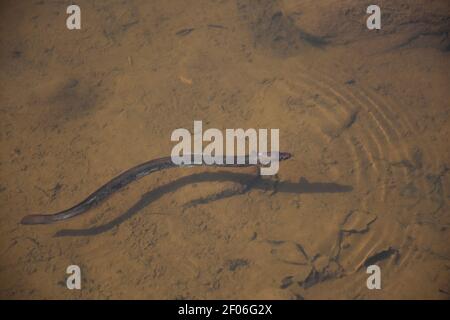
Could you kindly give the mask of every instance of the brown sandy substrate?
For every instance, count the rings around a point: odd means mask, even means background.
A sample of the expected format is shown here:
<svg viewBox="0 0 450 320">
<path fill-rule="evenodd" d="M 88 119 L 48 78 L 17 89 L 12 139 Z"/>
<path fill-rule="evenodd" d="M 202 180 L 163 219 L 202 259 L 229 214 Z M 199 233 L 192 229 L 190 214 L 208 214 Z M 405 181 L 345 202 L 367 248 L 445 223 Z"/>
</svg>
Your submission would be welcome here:
<svg viewBox="0 0 450 320">
<path fill-rule="evenodd" d="M 365 30 L 365 1 L 333 1 L 333 8 L 315 1 L 142 1 L 77 1 L 82 9 L 82 31 L 68 31 L 65 27 L 67 1 L 3 1 L 1 5 L 0 112 L 1 163 L 0 198 L 0 298 L 279 298 L 284 299 L 421 298 L 448 299 L 450 287 L 449 175 L 449 1 L 382 1 L 382 31 Z M 171 154 L 170 133 L 177 127 L 192 129 L 193 120 L 202 120 L 207 128 L 280 128 L 281 149 L 293 153 L 296 157 L 282 164 L 278 175 L 254 180 L 253 170 L 175 169 L 147 177 L 121 191 L 99 207 L 73 220 L 45 226 L 21 226 L 18 221 L 26 214 L 60 211 L 76 203 L 121 171 L 146 160 Z M 65 268 L 72 263 L 82 267 L 82 291 L 65 289 Z M 377 263 L 382 269 L 382 290 L 367 290 L 365 265 Z M 61 229 L 72 229 L 71 236 L 53 237 Z"/>
</svg>

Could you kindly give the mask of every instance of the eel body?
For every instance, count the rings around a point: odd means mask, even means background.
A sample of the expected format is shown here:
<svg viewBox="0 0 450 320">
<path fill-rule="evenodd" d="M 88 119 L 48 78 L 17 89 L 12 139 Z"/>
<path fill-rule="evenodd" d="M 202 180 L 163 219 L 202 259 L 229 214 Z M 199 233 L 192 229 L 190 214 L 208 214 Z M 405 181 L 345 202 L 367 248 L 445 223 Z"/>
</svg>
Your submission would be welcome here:
<svg viewBox="0 0 450 320">
<path fill-rule="evenodd" d="M 36 224 L 50 224 L 59 221 L 68 219 L 79 215 L 98 205 L 107 198 L 130 183 L 152 173 L 171 168 L 182 167 L 202 166 L 225 167 L 240 167 L 261 166 L 261 164 L 251 164 L 248 154 L 239 163 L 236 155 L 230 165 L 227 161 L 226 157 L 223 158 L 222 164 L 209 164 L 201 163 L 197 164 L 192 161 L 188 164 L 175 164 L 170 157 L 165 157 L 152 160 L 146 162 L 131 168 L 115 177 L 91 194 L 84 200 L 70 208 L 54 214 L 35 214 L 26 216 L 21 220 L 21 224 L 31 225 Z M 285 152 L 279 152 L 279 161 L 288 160 L 292 154 Z M 266 156 L 270 156 L 269 152 Z M 191 159 L 194 159 L 192 154 Z"/>
</svg>

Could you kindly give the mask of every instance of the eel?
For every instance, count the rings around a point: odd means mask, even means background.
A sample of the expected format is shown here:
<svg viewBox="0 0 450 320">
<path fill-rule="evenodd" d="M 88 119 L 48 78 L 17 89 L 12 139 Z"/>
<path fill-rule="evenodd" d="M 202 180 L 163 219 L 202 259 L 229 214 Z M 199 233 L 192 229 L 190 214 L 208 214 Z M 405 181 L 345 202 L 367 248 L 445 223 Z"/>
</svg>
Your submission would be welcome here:
<svg viewBox="0 0 450 320">
<path fill-rule="evenodd" d="M 237 161 L 239 157 L 235 155 L 232 163 L 227 163 L 225 155 L 221 164 L 205 164 L 204 162 L 197 164 L 192 161 L 188 164 L 175 164 L 170 157 L 165 157 L 152 160 L 146 162 L 138 165 L 127 170 L 115 177 L 91 194 L 85 199 L 71 208 L 52 214 L 39 214 L 27 215 L 21 220 L 21 224 L 27 225 L 44 224 L 50 224 L 59 221 L 65 220 L 82 214 L 101 203 L 107 198 L 130 183 L 150 174 L 156 172 L 171 168 L 182 167 L 202 166 L 223 167 L 238 167 L 263 166 L 260 164 L 250 164 L 250 156 L 246 155 L 241 157 L 241 161 L 244 159 L 243 163 Z M 279 152 L 279 161 L 287 160 L 293 156 L 289 152 Z M 265 155 L 270 157 L 270 152 Z M 191 155 L 191 160 L 193 159 L 194 155 Z"/>
</svg>

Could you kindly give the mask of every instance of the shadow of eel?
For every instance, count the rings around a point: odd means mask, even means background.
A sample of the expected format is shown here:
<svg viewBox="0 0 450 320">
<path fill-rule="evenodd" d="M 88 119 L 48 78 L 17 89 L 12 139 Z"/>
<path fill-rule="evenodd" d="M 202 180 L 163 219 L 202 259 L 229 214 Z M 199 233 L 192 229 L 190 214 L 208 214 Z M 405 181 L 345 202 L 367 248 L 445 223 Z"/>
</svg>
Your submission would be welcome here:
<svg viewBox="0 0 450 320">
<path fill-rule="evenodd" d="M 151 160 L 136 166 L 122 173 L 108 182 L 91 194 L 85 200 L 70 208 L 60 212 L 52 214 L 35 214 L 26 216 L 21 220 L 21 224 L 29 225 L 42 224 L 48 224 L 72 218 L 79 215 L 98 205 L 113 194 L 132 182 L 150 174 L 156 172 L 171 168 L 200 166 L 219 167 L 249 167 L 253 166 L 260 167 L 260 164 L 254 164 L 250 163 L 250 156 L 234 156 L 231 162 L 225 155 L 222 160 L 222 164 L 207 164 L 203 163 L 197 164 L 192 161 L 188 164 L 176 164 L 172 161 L 171 157 L 167 157 Z M 293 156 L 289 152 L 279 152 L 279 161 L 287 160 Z M 266 155 L 270 157 L 270 152 Z M 190 159 L 193 160 L 193 154 Z"/>
<path fill-rule="evenodd" d="M 143 194 L 138 201 L 124 212 L 111 220 L 102 224 L 80 229 L 63 229 L 58 231 L 53 235 L 56 237 L 77 236 L 91 236 L 100 234 L 111 230 L 131 218 L 150 204 L 170 192 L 174 192 L 183 187 L 191 184 L 205 182 L 223 182 L 228 181 L 241 184 L 243 188 L 231 188 L 215 194 L 191 201 L 183 205 L 183 210 L 199 205 L 206 204 L 238 195 L 247 193 L 251 189 L 261 190 L 265 192 L 279 192 L 291 194 L 335 193 L 349 192 L 353 190 L 352 186 L 335 183 L 310 182 L 302 176 L 298 182 L 264 180 L 259 177 L 251 174 L 223 171 L 220 172 L 203 172 L 181 177 L 166 184 L 157 187 Z"/>
</svg>

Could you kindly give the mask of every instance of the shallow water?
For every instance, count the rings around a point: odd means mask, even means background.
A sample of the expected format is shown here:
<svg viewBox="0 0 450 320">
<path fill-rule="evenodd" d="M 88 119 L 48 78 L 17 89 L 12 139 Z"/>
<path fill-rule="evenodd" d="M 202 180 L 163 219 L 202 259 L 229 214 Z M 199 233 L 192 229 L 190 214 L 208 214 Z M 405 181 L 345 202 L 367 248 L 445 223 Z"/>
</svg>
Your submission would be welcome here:
<svg viewBox="0 0 450 320">
<path fill-rule="evenodd" d="M 4 0 L 1 5 L 0 141 L 1 145 L 0 180 L 0 298 L 158 298 L 391 299 L 448 299 L 450 290 L 449 205 L 449 76 L 448 1 L 380 1 L 383 29 L 371 32 L 365 28 L 365 4 L 355 0 L 341 1 L 332 8 L 316 1 L 205 1 L 78 1 L 82 11 L 82 31 L 69 31 L 65 28 L 66 4 L 50 1 L 28 3 Z M 169 138 L 173 130 L 180 127 L 192 130 L 194 120 L 202 120 L 206 128 L 280 128 L 280 149 L 295 156 L 282 164 L 277 176 L 256 178 L 254 169 L 179 168 L 142 178 L 84 215 L 52 225 L 24 226 L 18 223 L 27 214 L 56 212 L 70 207 L 122 171 L 147 160 L 169 155 L 174 144 Z M 65 269 L 72 263 L 82 267 L 82 290 L 67 290 Z M 367 290 L 366 266 L 377 263 L 382 273 L 382 290 Z"/>
</svg>

